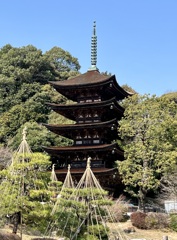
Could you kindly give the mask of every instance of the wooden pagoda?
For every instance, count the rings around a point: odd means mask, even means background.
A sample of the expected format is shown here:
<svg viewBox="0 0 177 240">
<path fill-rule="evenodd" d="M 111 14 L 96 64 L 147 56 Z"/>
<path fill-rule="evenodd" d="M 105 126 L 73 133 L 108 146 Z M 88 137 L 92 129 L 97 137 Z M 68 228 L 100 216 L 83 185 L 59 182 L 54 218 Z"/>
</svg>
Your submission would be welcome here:
<svg viewBox="0 0 177 240">
<path fill-rule="evenodd" d="M 55 165 L 56 173 L 59 180 L 63 180 L 66 175 L 68 164 L 71 164 L 71 173 L 77 181 L 85 169 L 88 157 L 91 157 L 91 164 L 92 170 L 97 176 L 103 187 L 112 187 L 118 181 L 116 176 L 117 172 L 115 168 L 115 161 L 124 159 L 123 153 L 116 142 L 118 122 L 123 115 L 124 109 L 119 105 L 119 101 L 130 95 L 129 93 L 119 86 L 114 75 L 112 76 L 101 75 L 96 66 L 96 52 L 97 42 L 95 24 L 94 24 L 92 40 L 91 67 L 87 72 L 71 79 L 49 83 L 61 94 L 76 103 L 67 105 L 50 103 L 50 107 L 56 112 L 64 116 L 69 119 L 74 120 L 75 124 L 56 125 L 46 124 L 45 125 L 50 131 L 73 140 L 73 145 L 65 147 L 56 146 L 54 147 L 45 147 L 44 149 L 52 156 L 52 160 Z"/>
</svg>

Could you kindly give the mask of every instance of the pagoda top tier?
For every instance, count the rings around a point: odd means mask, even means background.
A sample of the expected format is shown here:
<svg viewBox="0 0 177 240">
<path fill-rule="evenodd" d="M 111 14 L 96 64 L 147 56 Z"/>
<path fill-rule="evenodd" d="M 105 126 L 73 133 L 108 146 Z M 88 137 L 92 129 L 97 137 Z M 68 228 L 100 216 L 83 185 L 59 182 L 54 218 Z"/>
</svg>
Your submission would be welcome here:
<svg viewBox="0 0 177 240">
<path fill-rule="evenodd" d="M 112 97 L 116 96 L 117 100 L 120 100 L 131 95 L 133 95 L 132 94 L 126 91 L 117 83 L 115 75 L 110 76 L 101 74 L 98 70 L 93 70 L 91 71 L 87 71 L 86 73 L 82 74 L 70 79 L 61 81 L 50 81 L 49 83 L 60 93 L 70 99 L 75 100 L 77 99 L 78 91 L 94 90 L 94 92 L 97 88 L 98 92 L 102 88 L 101 92 L 105 94 L 107 94 L 107 93 Z"/>
<path fill-rule="evenodd" d="M 86 73 L 82 74 L 79 75 L 73 78 L 66 80 L 62 81 L 49 82 L 53 85 L 56 85 L 66 87 L 74 87 L 83 86 L 85 87 L 87 85 L 99 83 L 104 82 L 110 79 L 110 76 L 108 76 L 100 74 L 98 70 L 93 70 L 91 71 L 87 71 Z"/>
</svg>

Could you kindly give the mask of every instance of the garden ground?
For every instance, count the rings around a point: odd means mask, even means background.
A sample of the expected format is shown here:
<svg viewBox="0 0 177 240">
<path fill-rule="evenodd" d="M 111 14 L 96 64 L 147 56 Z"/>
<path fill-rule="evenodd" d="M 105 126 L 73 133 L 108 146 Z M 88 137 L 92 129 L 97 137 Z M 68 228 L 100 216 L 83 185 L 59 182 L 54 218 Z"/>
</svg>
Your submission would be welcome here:
<svg viewBox="0 0 177 240">
<path fill-rule="evenodd" d="M 113 230 L 118 227 L 121 231 L 123 231 L 130 228 L 135 230 L 135 232 L 127 233 L 124 234 L 127 236 L 127 240 L 136 239 L 154 240 L 163 240 L 164 235 L 165 236 L 168 236 L 168 240 L 177 240 L 177 232 L 174 232 L 167 229 L 157 230 L 159 229 L 153 230 L 147 230 L 137 229 L 136 227 L 132 227 L 132 225 L 130 221 L 128 221 L 124 223 L 118 223 L 111 226 L 110 224 L 110 226 Z M 23 236 L 23 240 L 30 240 L 33 238 L 38 237 L 36 236 L 28 235 L 24 234 Z M 6 227 L 3 231 L 11 231 L 12 230 Z M 1 232 L 2 229 L 0 229 Z"/>
</svg>

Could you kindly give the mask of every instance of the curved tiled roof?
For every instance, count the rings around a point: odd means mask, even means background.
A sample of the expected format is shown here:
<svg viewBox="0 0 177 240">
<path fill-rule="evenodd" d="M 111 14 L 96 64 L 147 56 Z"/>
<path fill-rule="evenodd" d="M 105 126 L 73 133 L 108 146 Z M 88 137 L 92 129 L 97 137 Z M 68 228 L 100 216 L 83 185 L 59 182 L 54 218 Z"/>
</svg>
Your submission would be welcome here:
<svg viewBox="0 0 177 240">
<path fill-rule="evenodd" d="M 115 97 L 114 98 L 104 101 L 90 102 L 82 103 L 66 104 L 47 103 L 45 103 L 53 109 L 53 110 L 60 109 L 68 109 L 66 110 L 72 109 L 70 110 L 76 109 L 80 109 L 84 108 L 88 109 L 89 108 L 93 108 L 98 106 L 99 107 L 106 107 L 104 106 L 109 105 L 113 103 L 118 107 L 116 108 L 120 108 L 118 109 L 123 113 L 124 110 L 123 107 L 120 106 Z"/>
<path fill-rule="evenodd" d="M 97 152 L 100 151 L 106 151 L 114 149 L 117 152 L 122 155 L 124 155 L 123 154 L 122 150 L 118 149 L 118 145 L 116 143 L 112 143 L 112 144 L 92 145 L 80 146 L 81 145 L 73 146 L 68 146 L 60 147 L 56 146 L 52 147 L 43 147 L 43 149 L 47 152 L 51 154 L 58 155 L 61 153 L 68 152 L 85 152 L 83 151 L 91 152 L 96 150 Z"/>
<path fill-rule="evenodd" d="M 70 79 L 62 81 L 50 81 L 49 83 L 59 92 L 66 97 L 75 101 L 77 100 L 77 92 L 80 88 L 80 90 L 84 90 L 90 88 L 95 88 L 100 89 L 101 85 L 105 87 L 105 92 L 106 92 L 112 95 L 113 96 L 114 94 L 118 100 L 123 99 L 128 96 L 133 94 L 126 92 L 118 83 L 117 83 L 115 75 L 110 76 L 106 76 L 101 74 L 96 70 L 92 70 L 80 75 Z M 76 92 L 72 91 L 75 90 Z"/>
<path fill-rule="evenodd" d="M 107 168 L 103 167 L 101 168 L 92 168 L 92 172 L 95 173 L 108 173 L 116 171 L 117 173 L 117 168 Z M 72 167 L 70 171 L 72 175 L 73 174 L 83 174 L 85 170 L 85 168 L 78 168 L 72 169 Z M 68 170 L 67 168 L 65 168 L 61 169 L 55 170 L 55 173 L 58 174 L 67 174 Z"/>
<path fill-rule="evenodd" d="M 65 124 L 67 125 L 61 124 L 58 125 L 54 124 L 42 124 L 45 126 L 49 129 L 51 130 L 53 129 L 57 129 L 55 130 L 60 129 L 67 130 L 67 129 L 69 130 L 75 128 L 75 129 L 90 128 L 96 128 L 102 126 L 106 127 L 107 126 L 111 126 L 109 125 L 117 122 L 116 118 L 114 119 L 109 121 L 103 122 L 93 123 L 93 122 L 81 124 Z"/>
<path fill-rule="evenodd" d="M 114 107 L 114 111 L 118 113 L 121 117 L 123 115 L 124 109 L 120 106 L 115 97 L 113 98 L 105 101 L 95 102 L 86 103 L 68 104 L 69 105 L 64 104 L 46 103 L 49 106 L 56 112 L 70 119 L 75 120 L 76 116 L 75 111 L 78 109 L 90 109 L 88 108 L 95 109 L 110 108 L 110 105 L 113 105 Z"/>
<path fill-rule="evenodd" d="M 59 135 L 72 139 L 74 138 L 73 136 L 75 131 L 79 131 L 82 132 L 86 129 L 99 129 L 103 130 L 103 128 L 105 129 L 109 129 L 109 130 L 107 134 L 111 136 L 111 135 L 116 132 L 117 135 L 116 125 L 117 127 L 117 121 L 115 117 L 115 119 L 108 121 L 104 122 L 100 122 L 94 123 L 94 122 L 78 124 L 65 124 L 67 125 L 62 124 L 58 125 L 52 124 L 42 124 L 46 127 L 51 131 Z M 111 129 L 112 126 L 115 126 L 115 129 L 112 130 Z M 112 131 L 114 130 L 114 132 Z"/>
<path fill-rule="evenodd" d="M 82 74 L 70 79 L 62 81 L 56 81 L 58 82 L 51 81 L 50 83 L 55 86 L 61 86 L 68 87 L 82 85 L 88 85 L 97 83 L 104 82 L 115 76 L 106 76 L 99 73 L 99 71 L 95 70 L 93 71 L 87 71 L 86 73 Z"/>
</svg>

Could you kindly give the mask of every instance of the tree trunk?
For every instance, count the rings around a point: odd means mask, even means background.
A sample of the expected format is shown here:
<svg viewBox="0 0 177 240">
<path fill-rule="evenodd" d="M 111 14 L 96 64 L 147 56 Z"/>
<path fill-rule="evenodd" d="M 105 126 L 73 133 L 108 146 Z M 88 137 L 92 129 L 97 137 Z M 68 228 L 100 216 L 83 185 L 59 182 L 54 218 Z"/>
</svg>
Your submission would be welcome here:
<svg viewBox="0 0 177 240">
<path fill-rule="evenodd" d="M 143 191 L 141 187 L 139 190 L 138 208 L 144 212 L 145 212 L 145 199 L 146 195 Z"/>
<path fill-rule="evenodd" d="M 18 229 L 18 225 L 20 221 L 20 212 L 16 213 L 15 213 L 13 217 L 13 229 L 12 233 L 15 234 L 16 234 Z"/>
</svg>

